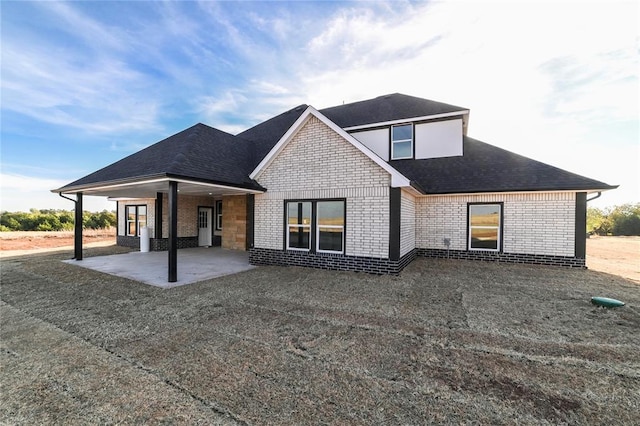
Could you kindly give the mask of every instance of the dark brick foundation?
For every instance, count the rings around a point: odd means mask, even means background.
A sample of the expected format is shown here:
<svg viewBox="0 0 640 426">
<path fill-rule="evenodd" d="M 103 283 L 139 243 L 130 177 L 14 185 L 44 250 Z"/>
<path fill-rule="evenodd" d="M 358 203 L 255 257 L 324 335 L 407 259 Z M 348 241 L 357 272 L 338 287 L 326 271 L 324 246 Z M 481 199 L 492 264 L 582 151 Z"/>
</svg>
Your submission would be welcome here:
<svg viewBox="0 0 640 426">
<path fill-rule="evenodd" d="M 362 272 L 377 274 L 398 274 L 412 261 L 418 256 L 429 258 L 500 262 L 569 267 L 574 268 L 586 268 L 585 259 L 561 256 L 539 255 L 516 253 L 501 253 L 478 251 L 468 251 L 418 248 L 412 251 L 397 261 L 385 259 L 358 257 L 332 254 L 277 250 L 258 248 L 251 248 L 249 252 L 249 262 L 254 265 L 301 266 L 322 269 Z"/>
<path fill-rule="evenodd" d="M 257 248 L 251 248 L 249 251 L 249 264 L 256 265 L 301 266 L 322 269 L 361 272 L 376 274 L 399 274 L 410 262 L 416 258 L 416 250 L 411 251 L 396 261 L 384 259 L 348 256 L 337 254 L 315 253 L 311 253 L 299 251 L 288 251 Z"/>
<path fill-rule="evenodd" d="M 586 268 L 585 259 L 572 257 L 515 253 L 500 253 L 484 251 L 470 251 L 420 248 L 416 250 L 418 256 L 430 258 L 465 260 L 487 261 L 498 262 L 531 264 L 568 267 L 577 268 Z"/>
<path fill-rule="evenodd" d="M 117 236 L 117 245 L 120 246 L 129 247 L 139 249 L 140 247 L 140 241 L 139 237 L 125 236 Z M 150 251 L 168 251 L 168 238 L 150 238 Z M 178 237 L 177 246 L 178 249 L 198 247 L 198 237 Z"/>
</svg>

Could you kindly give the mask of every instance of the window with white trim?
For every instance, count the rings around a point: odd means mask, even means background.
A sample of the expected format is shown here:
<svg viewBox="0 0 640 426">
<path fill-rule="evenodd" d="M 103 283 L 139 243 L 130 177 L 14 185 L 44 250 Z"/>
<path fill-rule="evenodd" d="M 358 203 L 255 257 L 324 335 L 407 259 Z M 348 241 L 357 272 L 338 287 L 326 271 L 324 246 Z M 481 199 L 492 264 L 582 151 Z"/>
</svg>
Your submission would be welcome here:
<svg viewBox="0 0 640 426">
<path fill-rule="evenodd" d="M 147 205 L 125 205 L 126 217 L 126 236 L 139 236 L 141 227 L 146 226 L 147 220 Z"/>
<path fill-rule="evenodd" d="M 287 244 L 287 249 L 294 250 L 300 250 L 309 251 L 311 248 L 311 233 L 312 211 L 312 202 L 287 202 L 287 230 L 286 234 Z"/>
<path fill-rule="evenodd" d="M 468 204 L 468 222 L 469 226 L 468 235 L 468 246 L 469 250 L 499 251 L 501 246 L 502 222 L 502 204 Z"/>
<path fill-rule="evenodd" d="M 391 160 L 402 159 L 409 159 L 413 158 L 413 124 L 409 124 L 395 125 L 391 127 Z"/>
</svg>

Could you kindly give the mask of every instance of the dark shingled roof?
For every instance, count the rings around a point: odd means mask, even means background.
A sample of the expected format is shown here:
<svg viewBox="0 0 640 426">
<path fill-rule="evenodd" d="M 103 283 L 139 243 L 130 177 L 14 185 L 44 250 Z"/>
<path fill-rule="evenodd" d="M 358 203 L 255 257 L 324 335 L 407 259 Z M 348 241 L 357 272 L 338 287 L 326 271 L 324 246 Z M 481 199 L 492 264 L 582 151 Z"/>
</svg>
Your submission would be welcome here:
<svg viewBox="0 0 640 426">
<path fill-rule="evenodd" d="M 66 189 L 105 183 L 157 177 L 183 178 L 244 188 L 264 190 L 248 176 L 308 107 L 303 104 L 259 124 L 235 136 L 202 124 L 197 124 L 55 191 L 62 192 Z M 424 191 L 433 194 L 520 191 L 565 190 L 603 190 L 615 187 L 550 166 L 473 139 L 464 137 L 464 156 L 421 160 L 396 160 L 389 163 Z M 342 128 L 466 110 L 460 107 L 395 93 L 360 102 L 323 109 L 319 111 Z"/>
<path fill-rule="evenodd" d="M 259 185 L 248 177 L 252 169 L 248 160 L 251 156 L 249 142 L 203 124 L 199 123 L 78 180 L 65 187 L 74 187 L 100 183 L 155 176 L 169 176 L 195 179 L 207 182 L 225 184 L 251 189 L 262 189 Z"/>
<path fill-rule="evenodd" d="M 301 115 L 302 115 L 309 105 L 303 104 L 259 124 L 238 134 L 237 136 L 251 142 L 252 150 L 252 157 L 249 162 L 251 165 L 249 175 L 253 170 Z"/>
<path fill-rule="evenodd" d="M 406 119 L 467 110 L 467 108 L 460 107 L 416 97 L 396 93 L 378 97 L 373 99 L 323 109 L 319 111 L 340 127 L 344 128 L 375 123 Z"/>
<path fill-rule="evenodd" d="M 464 137 L 463 148 L 463 156 L 415 160 L 394 160 L 389 163 L 428 194 L 476 193 L 483 192 L 537 191 L 552 190 L 604 190 L 617 188 L 601 182 L 575 174 L 468 137 Z"/>
</svg>

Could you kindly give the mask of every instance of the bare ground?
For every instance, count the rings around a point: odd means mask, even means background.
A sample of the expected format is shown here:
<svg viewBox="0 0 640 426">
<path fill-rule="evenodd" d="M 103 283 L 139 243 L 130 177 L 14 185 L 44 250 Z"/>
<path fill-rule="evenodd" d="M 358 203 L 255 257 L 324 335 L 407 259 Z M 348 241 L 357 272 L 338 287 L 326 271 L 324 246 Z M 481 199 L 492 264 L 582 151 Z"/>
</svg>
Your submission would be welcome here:
<svg viewBox="0 0 640 426">
<path fill-rule="evenodd" d="M 63 252 L 2 259 L 0 381 L 1 387 L 0 422 L 16 424 L 52 423 L 299 424 L 423 424 L 427 423 L 534 424 L 637 424 L 640 401 L 640 292 L 636 282 L 596 271 L 473 262 L 416 260 L 398 277 L 323 271 L 301 268 L 262 267 L 247 272 L 166 291 L 61 262 L 71 253 Z M 597 294 L 627 301 L 626 307 L 611 310 L 593 307 L 588 299 Z M 87 256 L 123 250 L 109 247 L 87 249 Z"/>
<path fill-rule="evenodd" d="M 62 247 L 72 247 L 74 243 L 74 231 L 11 231 L 9 232 L 0 232 L 0 251 L 25 251 L 34 252 L 35 250 L 61 248 Z M 92 244 L 101 243 L 101 245 L 115 244 L 115 228 L 110 229 L 92 230 L 83 230 L 83 244 Z"/>
<path fill-rule="evenodd" d="M 587 240 L 587 265 L 590 269 L 620 276 L 630 279 L 640 284 L 640 236 L 616 237 L 607 237 L 593 236 Z"/>
</svg>

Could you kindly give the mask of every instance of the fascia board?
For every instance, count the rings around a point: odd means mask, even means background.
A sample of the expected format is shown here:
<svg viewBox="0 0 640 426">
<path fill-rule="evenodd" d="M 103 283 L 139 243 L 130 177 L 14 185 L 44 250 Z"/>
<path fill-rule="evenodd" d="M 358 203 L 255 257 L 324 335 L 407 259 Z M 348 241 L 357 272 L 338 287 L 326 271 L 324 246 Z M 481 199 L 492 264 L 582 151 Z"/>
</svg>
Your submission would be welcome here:
<svg viewBox="0 0 640 426">
<path fill-rule="evenodd" d="M 462 110 L 446 113 L 437 114 L 426 116 L 412 117 L 388 121 L 382 122 L 369 123 L 367 124 L 348 127 L 343 128 L 346 131 L 350 131 L 366 129 L 375 127 L 379 127 L 386 126 L 403 123 L 411 122 L 426 121 L 441 118 L 451 117 L 465 115 L 469 114 L 470 110 Z"/>
<path fill-rule="evenodd" d="M 309 106 L 299 118 L 258 165 L 250 175 L 250 179 L 257 179 L 262 171 L 267 167 L 306 122 L 311 115 L 313 115 L 344 139 L 355 147 L 391 175 L 391 187 L 405 187 L 410 186 L 410 180 L 403 175 L 356 139 L 313 107 Z"/>
<path fill-rule="evenodd" d="M 538 190 L 522 190 L 500 191 L 487 191 L 465 192 L 434 193 L 421 193 L 420 197 L 426 198 L 428 197 L 451 196 L 467 196 L 483 194 L 515 195 L 527 194 L 556 193 L 572 193 L 585 192 L 588 194 L 599 192 L 603 192 L 617 188 L 617 186 L 613 188 L 601 189 L 562 189 L 554 190 L 550 189 Z"/>
<path fill-rule="evenodd" d="M 265 192 L 263 191 L 231 186 L 198 181 L 181 178 L 165 177 L 140 179 L 123 182 L 117 182 L 102 184 L 89 184 L 66 188 L 65 187 L 56 189 L 50 191 L 54 193 L 65 193 L 70 194 L 88 191 L 101 191 L 124 188 L 133 186 L 174 181 L 180 183 L 184 183 L 214 188 L 238 190 L 244 191 L 248 193 L 259 194 Z"/>
</svg>

